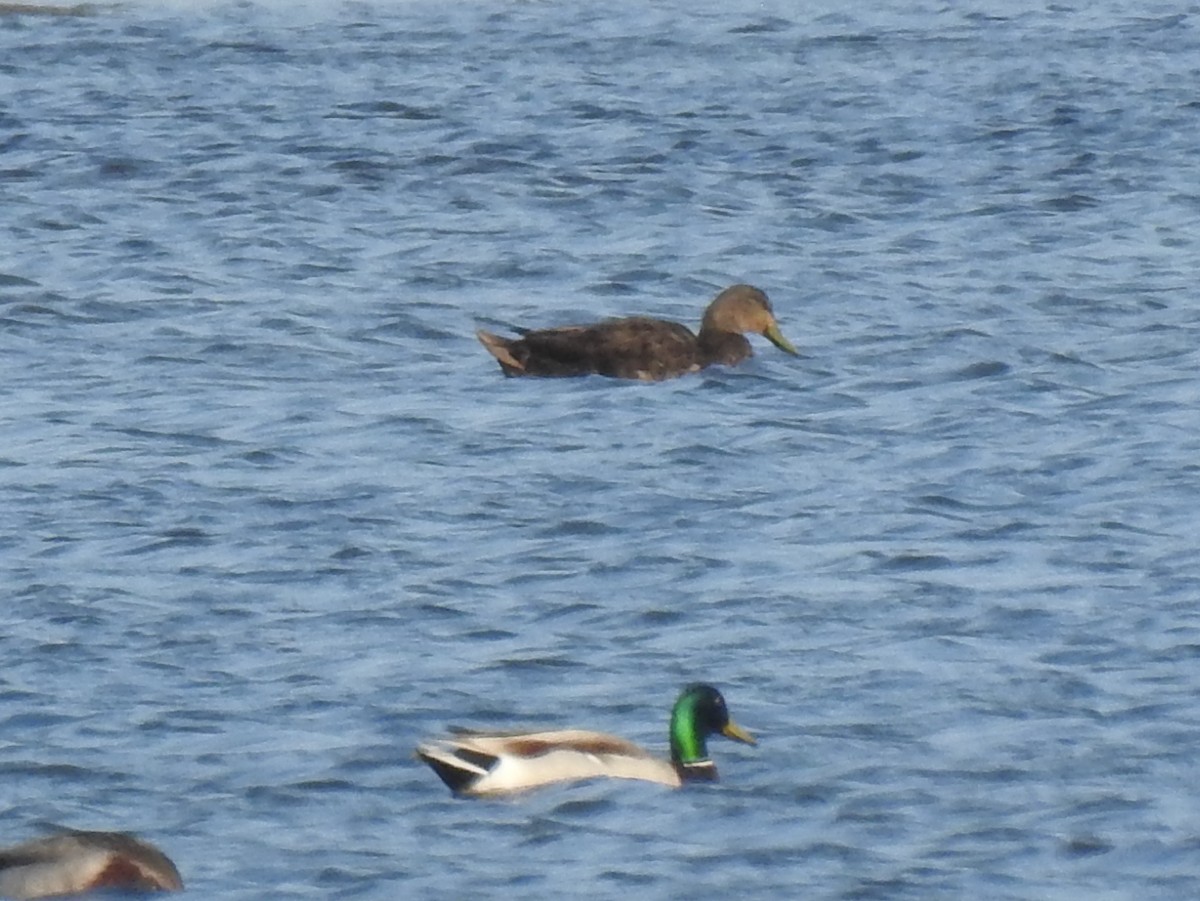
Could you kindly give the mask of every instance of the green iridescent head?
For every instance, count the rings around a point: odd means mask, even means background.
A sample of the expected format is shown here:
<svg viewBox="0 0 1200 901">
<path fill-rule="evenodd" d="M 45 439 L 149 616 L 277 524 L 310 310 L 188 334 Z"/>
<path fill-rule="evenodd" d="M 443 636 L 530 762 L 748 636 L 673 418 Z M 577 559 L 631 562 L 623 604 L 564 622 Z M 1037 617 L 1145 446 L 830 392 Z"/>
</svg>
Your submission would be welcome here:
<svg viewBox="0 0 1200 901">
<path fill-rule="evenodd" d="M 685 687 L 674 706 L 670 723 L 670 742 L 673 762 L 678 766 L 693 766 L 708 760 L 707 737 L 714 734 L 720 734 L 733 740 L 753 745 L 755 741 L 753 737 L 736 725 L 730 717 L 724 699 L 719 691 L 710 685 L 698 683 Z"/>
</svg>

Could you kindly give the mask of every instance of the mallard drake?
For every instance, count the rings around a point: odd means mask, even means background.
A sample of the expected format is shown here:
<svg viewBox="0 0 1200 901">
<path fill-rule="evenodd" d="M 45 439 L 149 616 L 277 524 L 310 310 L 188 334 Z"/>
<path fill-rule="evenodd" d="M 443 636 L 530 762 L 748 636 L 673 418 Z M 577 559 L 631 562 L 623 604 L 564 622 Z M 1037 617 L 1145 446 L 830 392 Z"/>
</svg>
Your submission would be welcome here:
<svg viewBox="0 0 1200 901">
<path fill-rule="evenodd" d="M 144 891 L 160 890 L 177 891 L 184 889 L 181 877 L 173 862 L 157 848 L 130 835 L 116 832 L 71 831 L 0 849 L 0 898 L 20 901 L 83 893 L 94 889 L 111 888 Z"/>
<path fill-rule="evenodd" d="M 659 759 L 639 745 L 614 735 L 584 730 L 563 730 L 526 733 L 494 733 L 459 730 L 451 737 L 418 745 L 416 753 L 457 796 L 485 797 L 511 794 L 553 783 L 604 777 L 643 780 L 678 788 L 691 781 L 717 781 L 716 766 L 708 756 L 706 739 L 715 733 L 753 746 L 755 739 L 732 721 L 721 693 L 709 684 L 687 685 L 674 705 L 670 720 L 671 761 Z"/>
<path fill-rule="evenodd" d="M 660 380 L 686 374 L 714 364 L 735 365 L 754 353 L 744 333 L 760 333 L 782 350 L 794 355 L 798 352 L 780 331 L 765 292 L 748 285 L 735 285 L 719 293 L 705 311 L 698 336 L 680 323 L 644 317 L 612 319 L 589 325 L 572 326 L 526 331 L 521 338 L 507 339 L 482 330 L 476 331 L 479 339 L 508 376 L 579 376 L 593 374 L 629 379 Z"/>
</svg>

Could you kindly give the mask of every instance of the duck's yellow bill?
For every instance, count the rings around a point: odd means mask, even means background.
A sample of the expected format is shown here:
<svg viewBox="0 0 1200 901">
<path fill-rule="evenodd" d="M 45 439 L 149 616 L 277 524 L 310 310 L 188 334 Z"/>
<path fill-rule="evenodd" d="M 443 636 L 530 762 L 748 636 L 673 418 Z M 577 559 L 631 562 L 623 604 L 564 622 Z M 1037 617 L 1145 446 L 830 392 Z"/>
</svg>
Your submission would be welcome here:
<svg viewBox="0 0 1200 901">
<path fill-rule="evenodd" d="M 730 739 L 751 745 L 756 745 L 756 741 L 754 737 L 730 720 L 722 730 L 722 735 Z"/>
<path fill-rule="evenodd" d="M 792 344 L 784 337 L 776 323 L 771 323 L 763 333 L 773 344 L 782 350 L 793 355 L 798 355 L 798 352 Z"/>
</svg>

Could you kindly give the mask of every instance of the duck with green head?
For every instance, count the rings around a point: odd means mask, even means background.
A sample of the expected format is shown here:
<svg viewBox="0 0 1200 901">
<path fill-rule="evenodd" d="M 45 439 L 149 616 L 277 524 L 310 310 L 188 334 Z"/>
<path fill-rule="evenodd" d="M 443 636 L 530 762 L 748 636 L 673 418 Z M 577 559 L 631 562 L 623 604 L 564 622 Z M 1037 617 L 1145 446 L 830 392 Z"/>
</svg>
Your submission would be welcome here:
<svg viewBox="0 0 1200 901">
<path fill-rule="evenodd" d="M 499 733 L 456 730 L 451 737 L 423 743 L 415 750 L 418 757 L 429 765 L 455 795 L 471 797 L 503 796 L 554 783 L 597 778 L 635 779 L 676 787 L 695 781 L 716 781 L 718 771 L 708 755 L 707 738 L 717 734 L 750 745 L 756 740 L 732 721 L 721 693 L 708 684 L 687 685 L 674 705 L 670 721 L 671 760 L 662 760 L 631 741 L 605 733 L 582 730 L 562 730 L 538 732 Z"/>
<path fill-rule="evenodd" d="M 644 317 L 612 319 L 593 324 L 526 331 L 519 339 L 504 338 L 481 330 L 476 335 L 508 376 L 578 376 L 597 374 L 611 377 L 646 380 L 660 380 L 693 372 L 712 365 L 735 365 L 754 354 L 745 333 L 761 334 L 786 353 L 797 355 L 795 347 L 782 335 L 765 292 L 742 283 L 721 291 L 705 311 L 698 335 L 680 323 Z"/>
</svg>

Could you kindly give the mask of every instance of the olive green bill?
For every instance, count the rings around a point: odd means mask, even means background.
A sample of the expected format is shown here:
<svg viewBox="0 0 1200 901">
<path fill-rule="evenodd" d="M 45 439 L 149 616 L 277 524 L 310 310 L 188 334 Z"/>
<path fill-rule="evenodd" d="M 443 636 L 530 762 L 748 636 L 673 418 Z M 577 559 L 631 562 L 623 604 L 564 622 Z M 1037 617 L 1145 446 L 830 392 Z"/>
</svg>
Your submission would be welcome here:
<svg viewBox="0 0 1200 901">
<path fill-rule="evenodd" d="M 776 346 L 787 353 L 798 356 L 798 352 L 792 344 L 784 337 L 776 323 L 773 322 L 764 330 L 763 335 Z"/>
<path fill-rule="evenodd" d="M 722 735 L 730 739 L 751 745 L 756 745 L 756 741 L 753 736 L 744 730 L 730 719 L 722 731 Z"/>
</svg>

